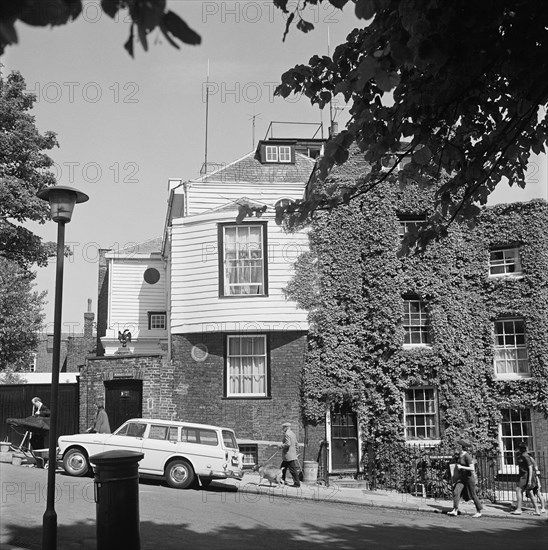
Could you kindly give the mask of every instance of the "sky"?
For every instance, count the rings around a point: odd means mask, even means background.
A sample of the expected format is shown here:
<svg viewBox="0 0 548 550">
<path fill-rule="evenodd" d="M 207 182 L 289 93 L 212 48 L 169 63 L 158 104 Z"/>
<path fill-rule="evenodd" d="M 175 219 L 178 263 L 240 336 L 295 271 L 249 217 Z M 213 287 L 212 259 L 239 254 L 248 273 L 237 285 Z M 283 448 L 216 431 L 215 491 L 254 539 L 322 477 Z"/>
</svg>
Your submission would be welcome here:
<svg viewBox="0 0 548 550">
<path fill-rule="evenodd" d="M 73 254 L 64 261 L 63 332 L 81 332 L 88 299 L 92 299 L 92 311 L 96 313 L 98 277 L 98 250 L 105 247 L 115 250 L 162 235 L 167 206 L 169 178 L 198 178 L 205 151 L 205 88 L 209 70 L 208 162 L 229 163 L 252 151 L 254 142 L 265 137 L 270 121 L 323 123 L 326 138 L 329 112 L 311 106 L 306 98 L 273 98 L 273 91 L 285 70 L 334 49 L 358 23 L 351 8 L 341 12 L 330 5 L 310 6 L 304 12 L 316 29 L 305 35 L 293 26 L 284 43 L 285 15 L 273 6 L 272 0 L 244 1 L 168 0 L 168 6 L 202 36 L 202 45 L 173 48 L 159 32 L 150 34 L 148 53 L 137 43 L 133 60 L 123 48 L 130 31 L 126 13 L 112 20 L 100 10 L 100 0 L 84 0 L 84 9 L 78 21 L 56 28 L 33 28 L 20 23 L 16 26 L 20 44 L 9 46 L 0 61 L 4 75 L 15 69 L 23 74 L 28 88 L 38 99 L 32 112 L 40 132 L 56 131 L 60 147 L 50 152 L 58 184 L 74 187 L 89 195 L 89 202 L 76 205 L 72 220 L 66 227 L 66 242 Z M 492 203 L 548 196 L 548 172 L 545 156 L 531 158 L 526 190 L 510 190 L 506 184 L 494 193 Z M 48 292 L 44 332 L 53 332 L 55 260 L 47 268 L 37 269 L 36 290 Z M 46 240 L 56 241 L 57 225 L 49 221 L 43 225 L 28 225 Z M 275 125 L 275 137 L 291 137 L 294 127 Z M 349 116 L 341 102 L 336 110 L 340 128 Z"/>
</svg>

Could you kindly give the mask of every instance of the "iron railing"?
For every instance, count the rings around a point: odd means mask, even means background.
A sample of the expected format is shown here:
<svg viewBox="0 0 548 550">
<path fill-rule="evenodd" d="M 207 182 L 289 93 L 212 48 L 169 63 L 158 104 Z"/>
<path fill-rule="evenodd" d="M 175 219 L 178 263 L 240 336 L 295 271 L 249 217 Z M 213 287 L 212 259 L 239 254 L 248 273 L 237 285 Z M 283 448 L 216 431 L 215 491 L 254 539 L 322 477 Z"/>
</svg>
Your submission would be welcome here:
<svg viewBox="0 0 548 550">
<path fill-rule="evenodd" d="M 403 493 L 409 493 L 427 498 L 451 499 L 452 489 L 449 465 L 454 454 L 453 450 L 440 446 L 393 444 L 385 444 L 381 445 L 369 444 L 363 454 L 363 476 L 368 482 L 370 489 L 393 490 Z M 477 491 L 480 499 L 487 499 L 493 502 L 511 502 L 514 498 L 518 475 L 516 466 L 502 464 L 502 456 L 494 453 L 479 452 L 472 453 L 476 463 L 477 483 Z M 545 452 L 530 453 L 535 459 L 540 472 L 542 490 L 546 499 L 548 467 L 548 457 Z"/>
</svg>

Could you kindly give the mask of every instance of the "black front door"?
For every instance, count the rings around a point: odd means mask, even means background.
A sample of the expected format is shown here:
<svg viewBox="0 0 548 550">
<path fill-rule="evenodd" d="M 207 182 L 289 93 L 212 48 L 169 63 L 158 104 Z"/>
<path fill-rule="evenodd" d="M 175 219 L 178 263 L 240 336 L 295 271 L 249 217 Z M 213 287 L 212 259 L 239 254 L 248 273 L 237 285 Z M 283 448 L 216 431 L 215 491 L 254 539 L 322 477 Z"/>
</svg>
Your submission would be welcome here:
<svg viewBox="0 0 548 550">
<path fill-rule="evenodd" d="M 357 419 L 356 414 L 346 409 L 339 409 L 331 412 L 331 442 L 330 446 L 331 454 L 331 472 L 356 472 L 358 469 L 358 442 Z"/>
<path fill-rule="evenodd" d="M 142 417 L 142 380 L 125 379 L 117 380 L 105 381 L 105 392 L 106 396 L 105 403 L 105 409 L 109 418 L 110 425 L 112 432 L 127 420 L 131 418 L 138 418 Z"/>
</svg>

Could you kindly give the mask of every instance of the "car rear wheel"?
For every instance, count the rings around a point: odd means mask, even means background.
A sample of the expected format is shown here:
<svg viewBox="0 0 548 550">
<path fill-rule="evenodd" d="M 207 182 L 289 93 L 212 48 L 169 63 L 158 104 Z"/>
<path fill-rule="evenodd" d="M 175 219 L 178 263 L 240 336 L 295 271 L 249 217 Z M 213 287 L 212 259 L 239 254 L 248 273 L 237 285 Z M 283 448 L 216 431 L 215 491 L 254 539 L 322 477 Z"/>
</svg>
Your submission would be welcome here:
<svg viewBox="0 0 548 550">
<path fill-rule="evenodd" d="M 166 468 L 166 480 L 169 486 L 174 488 L 183 489 L 188 488 L 194 481 L 195 476 L 191 465 L 187 462 L 183 460 L 175 460 L 170 462 Z"/>
<path fill-rule="evenodd" d="M 66 472 L 70 475 L 78 477 L 82 477 L 88 473 L 90 467 L 86 452 L 78 448 L 68 449 L 63 458 L 63 466 Z"/>
</svg>

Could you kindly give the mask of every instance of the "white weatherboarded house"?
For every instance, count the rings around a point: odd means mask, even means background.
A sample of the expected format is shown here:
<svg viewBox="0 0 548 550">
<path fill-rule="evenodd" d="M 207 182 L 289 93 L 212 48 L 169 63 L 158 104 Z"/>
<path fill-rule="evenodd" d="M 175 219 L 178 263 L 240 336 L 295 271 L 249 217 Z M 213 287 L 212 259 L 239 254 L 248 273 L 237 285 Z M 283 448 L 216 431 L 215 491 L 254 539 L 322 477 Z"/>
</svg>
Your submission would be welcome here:
<svg viewBox="0 0 548 550">
<path fill-rule="evenodd" d="M 105 334 L 101 339 L 105 355 L 112 355 L 124 351 L 134 354 L 152 354 L 165 353 L 167 349 L 168 333 L 166 309 L 167 299 L 167 284 L 165 263 L 161 256 L 161 237 L 117 250 L 106 251 L 102 259 L 107 274 L 108 296 L 106 327 Z M 126 333 L 126 345 L 123 351 L 119 335 Z M 129 342 L 127 336 L 128 332 L 131 336 Z"/>
<path fill-rule="evenodd" d="M 299 384 L 306 349 L 307 313 L 285 297 L 284 290 L 293 274 L 293 262 L 309 247 L 305 231 L 287 233 L 275 222 L 275 207 L 278 203 L 302 198 L 315 162 L 309 152 L 321 150 L 322 140 L 270 140 L 259 142 L 257 150 L 234 162 L 196 180 L 170 180 L 170 193 L 163 248 L 167 266 L 170 339 L 169 355 L 175 366 L 174 383 L 178 410 L 183 419 L 224 425 L 235 428 L 248 464 L 252 464 L 268 453 L 268 446 L 278 443 L 282 421 L 294 421 L 296 431 L 300 423 Z M 241 205 L 260 211 L 260 215 L 237 220 Z"/>
</svg>

